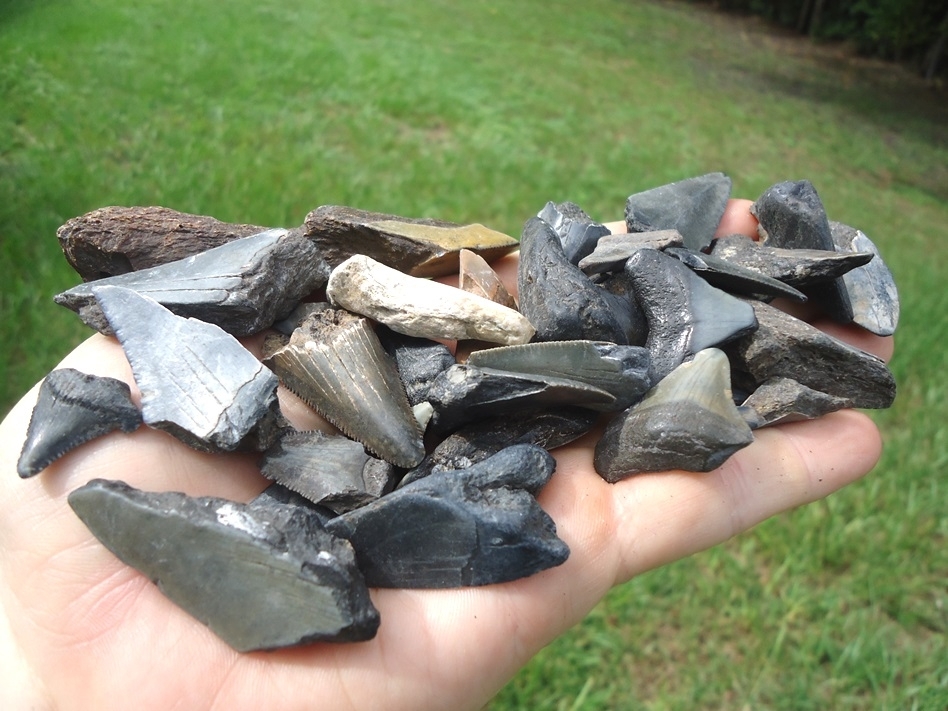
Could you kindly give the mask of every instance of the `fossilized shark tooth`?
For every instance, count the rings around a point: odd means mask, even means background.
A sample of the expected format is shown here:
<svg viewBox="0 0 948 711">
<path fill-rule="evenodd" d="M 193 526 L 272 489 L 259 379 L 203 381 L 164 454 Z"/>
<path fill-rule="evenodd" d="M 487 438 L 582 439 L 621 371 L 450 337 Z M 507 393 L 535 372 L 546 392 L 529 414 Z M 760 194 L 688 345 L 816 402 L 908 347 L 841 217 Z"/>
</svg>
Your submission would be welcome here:
<svg viewBox="0 0 948 711">
<path fill-rule="evenodd" d="M 320 524 L 324 524 L 336 516 L 335 512 L 327 508 L 316 504 L 300 494 L 274 481 L 245 505 L 253 510 L 255 516 L 262 517 L 280 527 L 279 522 L 281 518 L 288 518 L 302 514 L 315 516 Z M 294 509 L 303 509 L 300 512 Z"/>
<path fill-rule="evenodd" d="M 443 284 L 406 275 L 364 255 L 355 255 L 338 265 L 331 274 L 327 288 L 327 295 L 334 304 L 376 320 L 403 334 L 432 339 L 475 339 L 508 345 L 528 342 L 534 334 L 533 326 L 523 315 L 499 304 Z"/>
<path fill-rule="evenodd" d="M 749 301 L 758 319 L 759 327 L 755 332 L 742 337 L 725 347 L 735 370 L 735 381 L 739 376 L 748 380 L 740 383 L 750 391 L 771 378 L 782 377 L 790 378 L 812 389 L 851 401 L 853 408 L 885 408 L 892 404 L 896 391 L 896 383 L 890 371 L 882 360 L 832 337 L 812 326 L 764 303 Z"/>
<path fill-rule="evenodd" d="M 517 373 L 457 363 L 443 373 L 432 383 L 428 393 L 428 400 L 436 411 L 431 425 L 438 431 L 447 432 L 462 424 L 495 415 L 545 407 L 579 405 L 600 411 L 613 411 L 616 397 L 604 390 L 579 381 L 539 374 Z"/>
<path fill-rule="evenodd" d="M 635 253 L 626 263 L 626 273 L 631 277 L 636 298 L 646 315 L 649 331 L 646 346 L 650 350 L 652 383 L 657 383 L 688 357 L 706 348 L 718 345 L 752 331 L 757 326 L 754 311 L 747 303 L 710 285 L 679 261 L 655 250 L 645 249 Z"/>
<path fill-rule="evenodd" d="M 780 296 L 803 303 L 807 298 L 804 293 L 777 280 L 766 276 L 754 270 L 745 268 L 723 259 L 684 248 L 667 248 L 663 253 L 679 260 L 712 285 L 732 293 L 751 295 Z"/>
<path fill-rule="evenodd" d="M 760 385 L 743 403 L 743 407 L 752 409 L 756 416 L 751 428 L 756 428 L 776 424 L 816 418 L 828 413 L 852 406 L 852 401 L 847 398 L 839 397 L 818 391 L 803 385 L 792 379 L 776 377 L 769 379 Z"/>
<path fill-rule="evenodd" d="M 274 526 L 276 504 L 270 507 L 270 518 L 265 510 L 211 497 L 193 498 L 177 492 L 151 493 L 137 490 L 123 483 L 96 479 L 69 494 L 71 507 L 94 535 L 122 561 L 149 577 L 170 600 L 208 627 L 237 651 L 273 649 L 319 641 L 360 641 L 374 637 L 380 618 L 370 599 L 350 544 L 323 529 L 315 516 L 302 515 L 296 506 Z"/>
<path fill-rule="evenodd" d="M 458 252 L 463 248 L 475 251 L 490 262 L 517 249 L 517 240 L 478 224 L 463 225 L 425 218 L 415 219 L 339 206 L 321 206 L 307 215 L 303 230 L 316 244 L 328 263 L 334 268 L 353 255 L 362 254 L 407 274 L 418 277 L 442 276 L 458 273 Z"/>
<path fill-rule="evenodd" d="M 758 231 L 764 245 L 771 247 L 799 249 L 835 250 L 828 219 L 821 199 L 809 180 L 781 182 L 769 187 L 750 208 L 750 212 L 758 219 Z"/>
<path fill-rule="evenodd" d="M 130 388 L 126 383 L 112 378 L 89 375 L 68 367 L 51 371 L 42 382 L 29 424 L 26 439 L 17 464 L 17 471 L 23 479 L 37 474 L 66 453 L 86 442 L 116 430 L 128 433 L 138 428 L 142 422 L 141 414 L 130 398 Z"/>
<path fill-rule="evenodd" d="M 712 252 L 714 256 L 753 270 L 794 287 L 802 287 L 831 281 L 851 270 L 868 263 L 874 256 L 868 252 L 843 253 L 826 250 L 796 249 L 786 249 L 763 245 L 742 234 L 732 234 L 716 240 Z"/>
<path fill-rule="evenodd" d="M 602 224 L 594 221 L 576 203 L 568 202 L 556 204 L 551 201 L 538 213 L 538 217 L 548 223 L 556 233 L 561 242 L 565 256 L 571 263 L 576 264 L 594 250 L 599 239 L 604 236 L 609 234 L 609 229 Z"/>
<path fill-rule="evenodd" d="M 512 309 L 517 309 L 516 301 L 509 293 L 497 273 L 493 270 L 485 259 L 471 250 L 461 249 L 459 256 L 459 289 L 477 295 Z"/>
<path fill-rule="evenodd" d="M 409 402 L 413 407 L 425 401 L 430 385 L 438 375 L 456 362 L 453 354 L 444 344 L 428 339 L 404 335 L 382 326 L 376 331 L 384 349 L 395 361 L 401 381 L 405 387 Z"/>
<path fill-rule="evenodd" d="M 579 261 L 578 266 L 585 273 L 590 275 L 623 270 L 626 261 L 639 249 L 648 248 L 659 250 L 683 246 L 683 238 L 676 229 L 656 230 L 633 233 L 622 233 L 607 235 L 599 239 L 593 252 Z"/>
<path fill-rule="evenodd" d="M 244 224 L 229 224 L 207 216 L 188 214 L 160 206 L 138 207 L 123 207 L 111 206 L 98 209 L 69 220 L 57 230 L 57 236 L 67 260 L 85 281 L 89 281 L 145 269 L 189 257 L 234 240 L 267 231 L 267 227 Z"/>
<path fill-rule="evenodd" d="M 515 453 L 499 454 L 465 470 L 439 472 L 404 487 L 361 508 L 338 517 L 327 524 L 327 530 L 351 540 L 367 584 L 374 587 L 419 588 L 445 588 L 494 584 L 522 578 L 565 562 L 570 550 L 556 535 L 554 523 L 527 490 L 535 490 L 552 472 L 553 459 L 541 449 L 522 444 Z"/>
<path fill-rule="evenodd" d="M 277 432 L 278 407 L 276 398 L 277 378 L 233 337 L 212 324 L 176 316 L 152 299 L 129 289 L 115 286 L 97 286 L 93 293 L 122 346 L 142 395 L 142 416 L 147 425 L 167 431 L 194 448 L 206 451 L 227 451 L 245 447 L 266 449 Z"/>
<path fill-rule="evenodd" d="M 612 406 L 617 410 L 623 410 L 642 397 L 651 385 L 649 371 L 650 356 L 647 349 L 635 346 L 621 346 L 611 343 L 584 340 L 536 343 L 488 349 L 472 353 L 467 364 L 482 368 L 555 377 L 582 382 L 610 393 L 617 399 Z"/>
<path fill-rule="evenodd" d="M 639 402 L 611 422 L 596 447 L 594 463 L 597 471 L 606 480 L 613 483 L 634 474 L 677 469 L 699 472 L 710 471 L 723 464 L 734 452 L 753 442 L 753 434 L 731 399 L 728 359 L 722 351 L 713 348 L 700 351 L 691 361 L 681 364 L 660 382 Z"/>
<path fill-rule="evenodd" d="M 700 251 L 708 247 L 724 213 L 731 191 L 732 183 L 730 178 L 720 172 L 694 177 L 631 195 L 627 198 L 625 212 L 626 225 L 629 232 L 641 232 L 652 230 L 676 229 L 682 234 L 686 248 Z"/>
<path fill-rule="evenodd" d="M 392 490 L 395 484 L 395 469 L 391 464 L 369 455 L 361 444 L 341 435 L 334 435 L 316 431 L 286 432 L 276 444 L 267 451 L 261 461 L 261 473 L 269 479 L 273 480 L 302 495 L 311 501 L 339 514 L 365 504 Z"/>
<path fill-rule="evenodd" d="M 288 344 L 265 359 L 265 363 L 276 372 L 282 383 L 348 436 L 364 444 L 368 450 L 381 458 L 398 466 L 409 468 L 416 465 L 425 456 L 421 431 L 413 415 L 394 363 L 384 350 L 367 320 L 334 308 L 308 317 L 292 335 Z"/>
<path fill-rule="evenodd" d="M 582 407 L 556 407 L 558 408 L 519 412 L 515 418 L 505 414 L 465 425 L 440 442 L 430 454 L 415 468 L 406 473 L 398 486 L 404 486 L 433 472 L 467 468 L 514 444 L 533 444 L 548 450 L 564 445 L 577 439 L 591 430 L 599 417 L 598 413 Z"/>
<path fill-rule="evenodd" d="M 57 295 L 54 301 L 77 312 L 84 322 L 103 333 L 112 333 L 93 295 L 93 289 L 103 286 L 121 286 L 149 296 L 177 315 L 196 318 L 217 325 L 235 336 L 247 336 L 263 330 L 292 310 L 304 296 L 325 285 L 329 270 L 311 242 L 297 233 L 277 229 L 233 241 L 194 256 L 141 271 L 133 272 L 79 285 Z"/>
<path fill-rule="evenodd" d="M 559 239 L 551 226 L 539 218 L 532 218 L 525 224 L 521 239 L 521 249 L 518 276 L 518 286 L 521 311 L 536 328 L 536 341 L 595 340 L 628 344 L 630 336 L 625 327 L 627 321 L 617 316 L 614 309 L 622 306 L 619 302 L 590 281 L 588 277 L 566 258 Z"/>
</svg>

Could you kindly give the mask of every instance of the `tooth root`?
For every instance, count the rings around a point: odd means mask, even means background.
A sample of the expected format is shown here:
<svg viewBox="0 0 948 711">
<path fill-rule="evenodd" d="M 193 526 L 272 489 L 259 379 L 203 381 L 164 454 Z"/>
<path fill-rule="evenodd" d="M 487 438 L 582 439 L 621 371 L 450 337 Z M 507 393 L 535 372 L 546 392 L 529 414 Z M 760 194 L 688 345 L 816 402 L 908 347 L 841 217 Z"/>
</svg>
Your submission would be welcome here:
<svg viewBox="0 0 948 711">
<path fill-rule="evenodd" d="M 349 437 L 362 443 L 377 456 L 400 467 L 413 467 L 424 457 L 421 430 L 412 412 L 395 366 L 366 320 L 338 310 L 328 310 L 307 318 L 291 337 L 288 345 L 273 354 L 264 362 L 276 372 L 285 386 L 305 401 Z"/>
</svg>

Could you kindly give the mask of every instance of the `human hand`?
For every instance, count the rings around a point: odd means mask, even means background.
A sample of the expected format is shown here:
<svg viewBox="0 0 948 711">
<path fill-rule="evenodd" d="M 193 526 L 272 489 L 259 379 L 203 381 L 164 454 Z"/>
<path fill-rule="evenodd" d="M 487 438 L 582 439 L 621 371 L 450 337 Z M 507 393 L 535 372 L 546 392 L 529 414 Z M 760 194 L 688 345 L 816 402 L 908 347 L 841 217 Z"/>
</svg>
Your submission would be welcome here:
<svg viewBox="0 0 948 711">
<path fill-rule="evenodd" d="M 500 585 L 454 590 L 372 590 L 383 621 L 376 639 L 358 644 L 318 644 L 273 652 L 237 653 L 163 596 L 152 582 L 123 564 L 97 542 L 68 506 L 66 495 L 94 477 L 121 479 L 140 489 L 249 500 L 266 486 L 251 454 L 209 455 L 194 451 L 163 432 L 143 427 L 129 435 L 114 433 L 78 448 L 32 479 L 23 481 L 13 473 L 37 390 L 33 388 L 0 426 L 0 661 L 6 682 L 0 692 L 1 708 L 202 708 L 477 709 L 542 647 L 583 618 L 613 585 L 719 543 L 779 512 L 825 496 L 867 473 L 880 457 L 880 433 L 864 414 L 848 410 L 816 420 L 757 430 L 754 442 L 711 473 L 668 472 L 637 475 L 616 484 L 605 483 L 591 467 L 597 432 L 555 451 L 557 472 L 538 498 L 572 552 L 565 564 L 526 579 Z M 60 366 L 124 379 L 138 396 L 124 353 L 114 340 L 95 335 L 70 354 Z M 883 357 L 891 356 L 891 341 L 833 324 L 825 329 Z M 719 232 L 755 232 L 744 201 L 732 201 Z M 281 395 L 285 413 L 299 424 L 312 425 L 313 417 L 293 396 Z M 515 284 L 516 259 L 509 258 L 496 265 L 511 287 Z"/>
</svg>

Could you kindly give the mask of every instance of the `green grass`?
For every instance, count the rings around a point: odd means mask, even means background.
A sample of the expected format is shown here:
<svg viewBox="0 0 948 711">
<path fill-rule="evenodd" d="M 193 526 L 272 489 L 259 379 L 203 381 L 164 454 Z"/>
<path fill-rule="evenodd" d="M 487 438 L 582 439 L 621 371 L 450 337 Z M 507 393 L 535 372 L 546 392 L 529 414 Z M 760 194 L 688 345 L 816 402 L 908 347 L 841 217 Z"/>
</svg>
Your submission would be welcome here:
<svg viewBox="0 0 948 711">
<path fill-rule="evenodd" d="M 943 94 L 921 91 L 911 77 L 879 64 L 850 62 L 840 53 L 760 32 L 760 25 L 672 3 L 589 2 L 315 3 L 302 0 L 171 3 L 167 0 L 0 0 L 0 324 L 0 413 L 87 334 L 73 314 L 52 304 L 51 296 L 77 281 L 59 252 L 54 230 L 68 218 L 105 205 L 158 204 L 238 222 L 294 227 L 316 205 L 335 203 L 408 215 L 479 221 L 512 234 L 549 199 L 575 201 L 600 220 L 620 218 L 628 193 L 713 169 L 731 174 L 737 195 L 754 197 L 774 181 L 807 177 L 817 186 L 831 217 L 862 228 L 879 244 L 901 287 L 903 315 L 893 367 L 901 389 L 894 409 L 876 415 L 887 443 L 883 461 L 870 477 L 825 501 L 782 516 L 723 546 L 634 580 L 611 594 L 585 623 L 549 647 L 494 700 L 491 709 L 941 709 L 948 705 L 948 521 L 945 349 L 947 339 L 948 110 Z"/>
</svg>

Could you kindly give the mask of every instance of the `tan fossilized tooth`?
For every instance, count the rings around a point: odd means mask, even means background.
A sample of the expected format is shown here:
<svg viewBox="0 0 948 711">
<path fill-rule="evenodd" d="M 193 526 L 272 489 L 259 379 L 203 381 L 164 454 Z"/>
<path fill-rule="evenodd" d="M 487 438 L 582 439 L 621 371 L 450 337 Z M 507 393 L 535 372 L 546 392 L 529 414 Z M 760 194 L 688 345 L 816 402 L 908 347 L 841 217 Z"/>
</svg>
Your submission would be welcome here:
<svg viewBox="0 0 948 711">
<path fill-rule="evenodd" d="M 354 255 L 333 269 L 327 288 L 327 295 L 332 303 L 376 320 L 403 334 L 436 339 L 474 339 L 511 345 L 529 342 L 535 331 L 526 317 L 516 311 L 486 299 L 440 283 L 406 275 L 364 255 Z"/>
<path fill-rule="evenodd" d="M 331 309 L 309 316 L 292 335 L 288 344 L 269 355 L 264 362 L 276 372 L 284 386 L 301 398 L 349 437 L 360 442 L 375 455 L 400 467 L 413 467 L 425 456 L 421 430 L 412 412 L 394 363 L 384 350 L 367 320 L 337 309 Z"/>
<path fill-rule="evenodd" d="M 473 251 L 466 249 L 461 249 L 459 257 L 459 289 L 482 297 L 512 309 L 517 309 L 517 304 L 502 282 L 498 274 L 493 270 L 485 259 Z"/>
</svg>

